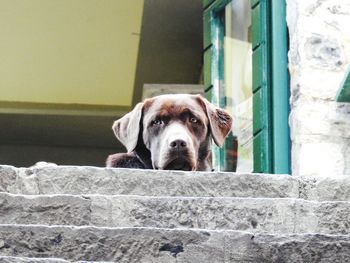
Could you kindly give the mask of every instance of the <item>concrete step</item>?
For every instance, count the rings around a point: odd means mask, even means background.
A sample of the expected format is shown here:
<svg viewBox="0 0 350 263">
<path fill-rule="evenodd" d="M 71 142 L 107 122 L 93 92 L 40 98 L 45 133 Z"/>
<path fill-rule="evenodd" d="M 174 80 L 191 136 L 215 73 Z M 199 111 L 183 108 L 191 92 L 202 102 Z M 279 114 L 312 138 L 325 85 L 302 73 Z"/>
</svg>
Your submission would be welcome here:
<svg viewBox="0 0 350 263">
<path fill-rule="evenodd" d="M 64 195 L 14 195 L 0 192 L 0 224 L 15 224 L 70 225 L 82 226 L 87 225 L 110 227 L 147 227 L 170 228 L 194 228 L 218 230 L 242 230 L 257 233 L 267 232 L 272 233 L 312 233 L 335 234 L 350 234 L 350 202 L 320 202 L 286 198 L 259 198 L 203 197 L 162 197 L 89 195 L 82 196 Z"/>
<path fill-rule="evenodd" d="M 241 197 L 288 198 L 301 198 L 313 200 L 342 201 L 350 201 L 350 176 L 345 176 L 334 179 L 323 179 L 319 180 L 293 177 L 287 175 L 245 174 L 210 172 L 155 171 L 151 170 L 141 170 L 119 169 L 73 166 L 44 165 L 30 168 L 17 168 L 10 166 L 0 166 L 0 191 L 18 194 L 118 194 L 154 196 L 208 196 Z"/>
<path fill-rule="evenodd" d="M 41 258 L 54 257 L 72 261 L 110 261 L 122 263 L 142 262 L 163 263 L 189 263 L 206 262 L 211 263 L 224 262 L 228 263 L 233 262 L 324 262 L 348 262 L 350 253 L 350 239 L 349 235 L 339 236 L 313 234 L 291 235 L 279 235 L 253 234 L 248 232 L 232 231 L 184 230 L 176 230 L 149 228 L 112 228 L 45 226 L 11 225 L 0 225 L 0 255 L 5 256 L 28 257 Z"/>
</svg>

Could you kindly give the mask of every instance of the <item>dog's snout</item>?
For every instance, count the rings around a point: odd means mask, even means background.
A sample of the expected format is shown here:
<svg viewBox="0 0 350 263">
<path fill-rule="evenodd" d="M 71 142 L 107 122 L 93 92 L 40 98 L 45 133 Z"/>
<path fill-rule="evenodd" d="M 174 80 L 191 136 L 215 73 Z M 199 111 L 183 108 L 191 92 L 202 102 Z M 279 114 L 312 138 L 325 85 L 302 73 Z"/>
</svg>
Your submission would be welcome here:
<svg viewBox="0 0 350 263">
<path fill-rule="evenodd" d="M 178 139 L 177 140 L 171 141 L 169 145 L 170 148 L 172 149 L 176 149 L 181 150 L 186 148 L 187 147 L 187 143 L 184 140 Z"/>
</svg>

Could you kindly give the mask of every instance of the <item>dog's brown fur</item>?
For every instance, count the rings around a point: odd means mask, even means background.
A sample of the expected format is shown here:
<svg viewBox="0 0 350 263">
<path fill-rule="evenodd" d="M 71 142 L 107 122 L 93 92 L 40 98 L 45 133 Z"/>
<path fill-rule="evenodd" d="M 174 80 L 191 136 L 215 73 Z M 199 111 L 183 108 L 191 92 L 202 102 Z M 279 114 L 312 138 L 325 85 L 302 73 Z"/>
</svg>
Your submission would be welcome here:
<svg viewBox="0 0 350 263">
<path fill-rule="evenodd" d="M 113 130 L 116 136 L 123 144 L 127 148 L 128 153 L 115 154 L 109 156 L 106 162 L 107 167 L 139 168 L 146 169 L 166 169 L 206 171 L 211 169 L 209 161 L 210 153 L 211 137 L 220 148 L 223 145 L 225 138 L 231 130 L 232 122 L 231 116 L 221 109 L 216 107 L 199 95 L 192 95 L 179 94 L 175 95 L 163 95 L 148 99 L 141 103 L 137 104 L 133 110 L 114 123 Z"/>
</svg>

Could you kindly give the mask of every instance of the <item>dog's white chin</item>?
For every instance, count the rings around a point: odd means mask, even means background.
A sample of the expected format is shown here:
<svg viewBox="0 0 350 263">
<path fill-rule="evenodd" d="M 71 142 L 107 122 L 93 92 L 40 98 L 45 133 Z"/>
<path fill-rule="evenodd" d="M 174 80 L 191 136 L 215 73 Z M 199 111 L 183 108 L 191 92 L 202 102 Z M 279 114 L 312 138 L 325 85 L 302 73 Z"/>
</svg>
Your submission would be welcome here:
<svg viewBox="0 0 350 263">
<path fill-rule="evenodd" d="M 174 159 L 165 163 L 161 169 L 164 170 L 176 170 L 191 171 L 195 170 L 195 167 L 193 163 L 189 160 L 185 158 L 180 157 L 175 159 Z"/>
</svg>

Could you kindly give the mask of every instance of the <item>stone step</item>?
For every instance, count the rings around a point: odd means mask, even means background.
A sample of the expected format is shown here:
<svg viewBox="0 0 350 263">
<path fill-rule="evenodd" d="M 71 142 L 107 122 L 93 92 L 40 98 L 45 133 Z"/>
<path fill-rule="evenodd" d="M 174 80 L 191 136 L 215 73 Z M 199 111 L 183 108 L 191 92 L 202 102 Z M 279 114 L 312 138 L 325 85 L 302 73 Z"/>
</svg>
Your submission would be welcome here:
<svg viewBox="0 0 350 263">
<path fill-rule="evenodd" d="M 0 257 L 0 263 L 66 263 L 70 262 L 62 259 L 52 258 L 33 258 L 19 257 L 1 256 Z"/>
<path fill-rule="evenodd" d="M 344 201 L 350 201 L 350 175 L 334 179 L 315 179 L 297 178 L 286 175 L 244 174 L 213 172 L 192 172 L 119 169 L 73 166 L 44 165 L 30 168 L 17 168 L 10 166 L 0 166 L 0 191 L 18 194 L 118 194 L 154 196 L 208 196 L 241 197 L 288 198 L 301 198 L 313 200 Z"/>
<path fill-rule="evenodd" d="M 99 194 L 119 195 L 120 194 L 150 196 L 229 196 L 252 197 L 299 197 L 299 187 L 298 180 L 294 179 L 289 176 L 279 176 L 273 175 L 269 176 L 256 174 L 215 173 L 209 172 L 158 171 L 153 170 L 119 169 L 74 166 L 62 166 L 49 165 L 45 166 L 28 168 L 17 168 L 9 166 L 0 166 L 0 191 L 18 194 Z"/>
<path fill-rule="evenodd" d="M 107 227 L 147 227 L 170 228 L 194 228 L 218 230 L 228 229 L 250 231 L 256 233 L 266 232 L 271 233 L 312 233 L 335 234 L 350 234 L 350 202 L 325 202 L 307 201 L 302 199 L 280 198 L 248 198 L 214 197 L 161 197 L 129 196 L 123 195 L 117 196 L 95 195 L 76 196 L 70 195 L 16 195 L 5 193 L 0 193 L 0 224 L 15 224 L 70 225 L 82 226 L 87 225 Z"/>
<path fill-rule="evenodd" d="M 79 227 L 12 225 L 0 225 L 0 256 L 9 256 L 43 258 L 55 257 L 71 261 L 110 261 L 122 263 L 144 262 L 163 263 L 193 263 L 206 262 L 210 263 L 257 262 L 325 262 L 329 263 L 348 262 L 350 253 L 350 237 L 346 235 L 324 235 L 316 234 L 282 235 L 254 234 L 247 232 L 234 231 L 184 230 L 175 230 L 151 228 L 111 228 Z"/>
<path fill-rule="evenodd" d="M 4 256 L 0 256 L 0 263 L 68 263 L 73 261 L 68 261 L 63 259 L 55 258 L 36 258 L 20 257 Z M 75 263 L 111 263 L 113 262 L 102 261 L 98 262 L 94 261 L 88 261 L 90 262 L 84 261 L 75 261 Z"/>
</svg>

